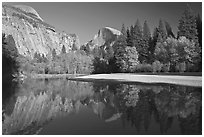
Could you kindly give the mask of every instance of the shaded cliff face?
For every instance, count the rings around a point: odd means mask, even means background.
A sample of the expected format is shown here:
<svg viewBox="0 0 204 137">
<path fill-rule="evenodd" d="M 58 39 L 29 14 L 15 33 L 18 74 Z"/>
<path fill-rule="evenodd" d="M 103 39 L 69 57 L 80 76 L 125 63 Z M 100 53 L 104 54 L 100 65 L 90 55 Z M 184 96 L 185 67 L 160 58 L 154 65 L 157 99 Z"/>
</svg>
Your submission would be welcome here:
<svg viewBox="0 0 204 137">
<path fill-rule="evenodd" d="M 19 54 L 26 56 L 33 57 L 35 52 L 46 55 L 52 51 L 54 48 L 56 51 L 58 55 L 61 51 L 63 44 L 65 47 L 67 52 L 68 52 L 73 49 L 71 48 L 74 46 L 79 49 L 79 41 L 78 37 L 74 34 L 68 34 L 64 32 L 61 32 L 57 30 L 52 26 L 43 21 L 43 20 L 33 8 L 26 6 L 19 5 L 13 6 L 3 5 L 2 10 L 2 33 L 4 33 L 7 35 L 12 35 L 15 41 L 16 46 L 18 50 Z"/>
<path fill-rule="evenodd" d="M 90 50 L 92 50 L 96 47 L 104 47 L 104 48 L 108 46 L 112 46 L 118 37 L 119 36 L 123 34 L 119 31 L 110 27 L 106 27 L 101 29 L 97 32 L 99 33 L 95 35 L 93 39 L 83 45 L 88 46 L 89 46 Z"/>
</svg>

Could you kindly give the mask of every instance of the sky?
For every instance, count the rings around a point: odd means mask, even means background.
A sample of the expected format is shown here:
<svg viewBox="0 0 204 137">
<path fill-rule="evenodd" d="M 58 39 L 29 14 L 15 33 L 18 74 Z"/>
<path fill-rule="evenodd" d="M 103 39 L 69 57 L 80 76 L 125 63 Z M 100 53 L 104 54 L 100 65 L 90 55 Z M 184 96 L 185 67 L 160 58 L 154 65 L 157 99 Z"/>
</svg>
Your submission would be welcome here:
<svg viewBox="0 0 204 137">
<path fill-rule="evenodd" d="M 99 29 L 108 26 L 120 30 L 123 23 L 128 27 L 135 24 L 135 23 L 138 18 L 142 26 L 146 19 L 152 33 L 154 28 L 158 26 L 159 22 L 159 19 L 165 20 L 170 24 L 172 28 L 174 33 L 177 34 L 178 22 L 187 4 L 187 3 L 183 2 L 177 3 L 179 2 L 165 2 L 161 3 L 157 2 L 143 2 L 145 3 L 139 2 L 109 2 L 105 3 L 93 2 L 92 3 L 88 2 L 80 2 L 75 3 L 65 2 L 19 2 L 13 3 L 15 2 L 5 3 L 2 4 L 17 5 L 25 5 L 33 7 L 38 13 L 44 21 L 53 26 L 59 30 L 64 31 L 68 33 L 75 33 L 79 37 L 81 45 L 88 41 L 92 39 Z M 195 14 L 199 13 L 202 18 L 202 2 L 191 3 L 193 2 L 188 2 Z"/>
</svg>

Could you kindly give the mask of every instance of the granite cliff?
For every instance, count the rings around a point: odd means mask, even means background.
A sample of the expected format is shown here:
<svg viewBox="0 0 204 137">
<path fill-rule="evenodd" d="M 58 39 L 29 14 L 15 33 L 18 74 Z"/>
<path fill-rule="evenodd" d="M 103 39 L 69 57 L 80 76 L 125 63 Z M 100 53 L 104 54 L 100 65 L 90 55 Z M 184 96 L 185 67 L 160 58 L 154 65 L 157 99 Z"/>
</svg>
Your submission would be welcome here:
<svg viewBox="0 0 204 137">
<path fill-rule="evenodd" d="M 69 52 L 75 45 L 75 48 L 80 48 L 78 35 L 73 34 L 68 34 L 64 32 L 62 32 L 58 30 L 54 27 L 43 21 L 43 20 L 37 12 L 31 7 L 23 5 L 17 5 L 13 6 L 7 5 L 3 5 L 2 8 L 2 33 L 5 33 L 5 35 L 12 35 L 15 41 L 15 44 L 18 50 L 18 53 L 24 56 L 31 57 L 31 58 L 34 56 L 35 52 L 46 55 L 52 51 L 54 48 L 55 50 L 58 55 L 61 51 L 63 44 L 65 47 L 67 52 Z"/>
<path fill-rule="evenodd" d="M 93 39 L 83 45 L 87 47 L 88 45 L 91 51 L 92 50 L 97 47 L 101 47 L 105 49 L 105 48 L 109 46 L 113 46 L 114 43 L 118 37 L 119 36 L 123 34 L 120 31 L 110 27 L 106 27 L 99 29 L 98 33 L 95 35 Z"/>
</svg>

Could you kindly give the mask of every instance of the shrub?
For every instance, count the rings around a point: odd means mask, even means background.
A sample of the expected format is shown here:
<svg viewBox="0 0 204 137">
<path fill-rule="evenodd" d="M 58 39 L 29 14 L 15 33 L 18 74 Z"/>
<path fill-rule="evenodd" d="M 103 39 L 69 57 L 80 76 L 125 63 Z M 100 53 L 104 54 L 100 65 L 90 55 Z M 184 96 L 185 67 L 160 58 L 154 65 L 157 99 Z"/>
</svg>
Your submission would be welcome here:
<svg viewBox="0 0 204 137">
<path fill-rule="evenodd" d="M 153 62 L 152 67 L 154 74 L 156 72 L 160 72 L 162 68 L 163 65 L 160 63 L 161 62 L 157 60 Z"/>
<path fill-rule="evenodd" d="M 179 62 L 176 66 L 176 70 L 180 72 L 181 73 L 185 72 L 186 70 L 186 63 L 184 62 L 180 63 Z"/>
<path fill-rule="evenodd" d="M 140 64 L 136 65 L 134 72 L 152 72 L 152 65 L 148 64 Z"/>
<path fill-rule="evenodd" d="M 163 64 L 162 69 L 163 72 L 169 72 L 170 70 L 170 61 L 169 63 Z"/>
</svg>

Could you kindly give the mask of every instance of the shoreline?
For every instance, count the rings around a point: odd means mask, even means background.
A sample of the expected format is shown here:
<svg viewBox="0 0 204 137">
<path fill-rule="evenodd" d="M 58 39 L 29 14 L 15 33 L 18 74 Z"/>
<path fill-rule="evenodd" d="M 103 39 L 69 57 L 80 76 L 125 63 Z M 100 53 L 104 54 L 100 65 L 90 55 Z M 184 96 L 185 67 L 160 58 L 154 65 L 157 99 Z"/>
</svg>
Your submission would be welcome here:
<svg viewBox="0 0 204 137">
<path fill-rule="evenodd" d="M 82 76 L 74 77 L 70 79 L 75 80 L 82 80 L 86 81 L 87 80 L 92 81 L 97 80 L 106 81 L 111 81 L 128 82 L 146 83 L 155 84 L 159 84 L 157 83 L 166 84 L 171 84 L 189 86 L 198 87 L 202 87 L 202 76 L 188 76 L 170 75 L 154 75 L 130 74 L 125 73 L 119 74 L 121 73 L 116 73 L 114 74 L 98 74 Z"/>
<path fill-rule="evenodd" d="M 74 80 L 91 81 L 109 81 L 120 82 L 139 83 L 160 84 L 169 84 L 180 85 L 198 87 L 202 87 L 202 76 L 195 76 L 189 75 L 191 76 L 181 75 L 176 75 L 162 74 L 156 75 L 158 74 L 154 74 L 148 75 L 150 74 L 134 73 L 135 74 L 127 73 L 113 73 L 111 74 L 93 74 L 89 75 L 83 74 L 31 74 L 28 78 L 38 79 L 42 79 L 46 78 L 50 79 L 55 78 L 66 78 L 70 80 Z"/>
<path fill-rule="evenodd" d="M 86 74 L 32 74 L 27 77 L 35 79 L 52 78 L 73 78 L 79 76 L 83 76 Z"/>
</svg>

